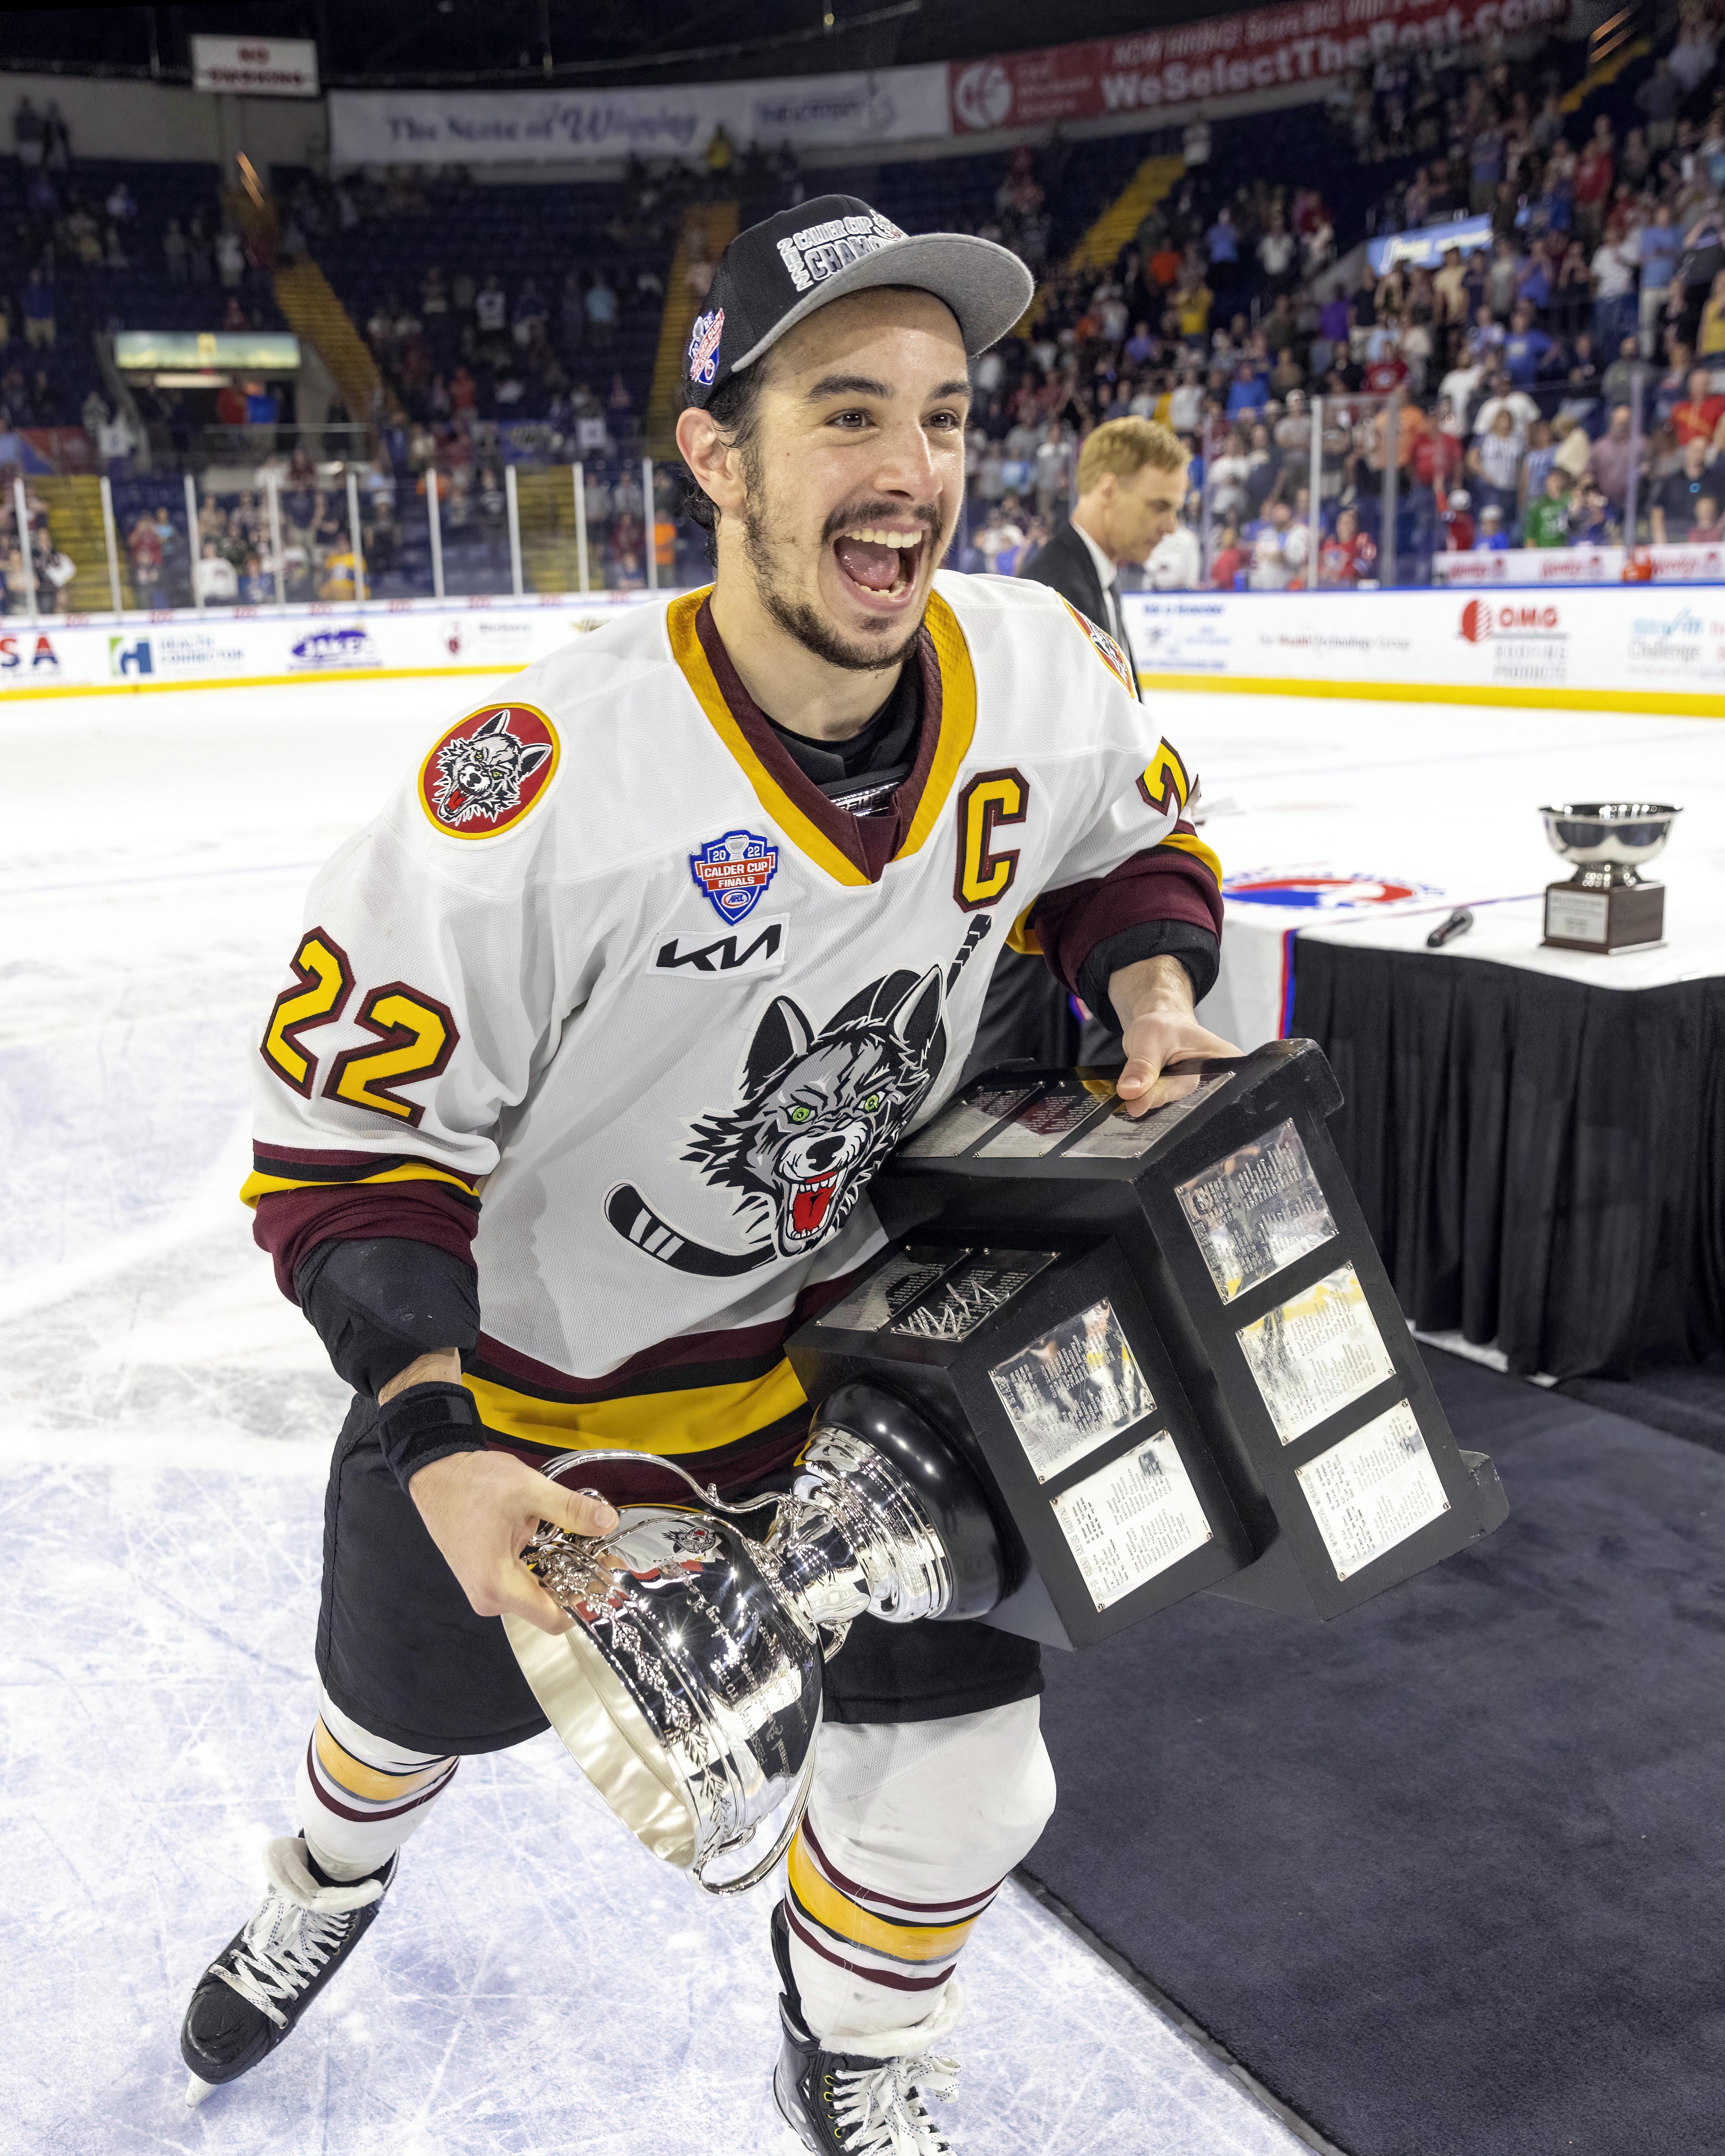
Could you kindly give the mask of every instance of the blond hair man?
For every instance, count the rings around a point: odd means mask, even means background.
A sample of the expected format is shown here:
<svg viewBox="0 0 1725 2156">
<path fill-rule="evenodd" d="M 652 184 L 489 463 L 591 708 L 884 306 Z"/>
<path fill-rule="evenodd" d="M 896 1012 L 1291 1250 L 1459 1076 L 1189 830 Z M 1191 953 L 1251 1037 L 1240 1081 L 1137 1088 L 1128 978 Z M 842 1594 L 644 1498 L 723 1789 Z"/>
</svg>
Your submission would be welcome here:
<svg viewBox="0 0 1725 2156">
<path fill-rule="evenodd" d="M 1078 459 L 1077 499 L 1070 523 L 1045 545 L 1019 574 L 1051 586 L 1132 655 L 1119 595 L 1118 567 L 1122 562 L 1143 562 L 1159 542 L 1174 530 L 1187 494 L 1188 454 L 1180 440 L 1169 429 L 1151 419 L 1132 417 L 1106 421 L 1084 440 Z"/>
</svg>

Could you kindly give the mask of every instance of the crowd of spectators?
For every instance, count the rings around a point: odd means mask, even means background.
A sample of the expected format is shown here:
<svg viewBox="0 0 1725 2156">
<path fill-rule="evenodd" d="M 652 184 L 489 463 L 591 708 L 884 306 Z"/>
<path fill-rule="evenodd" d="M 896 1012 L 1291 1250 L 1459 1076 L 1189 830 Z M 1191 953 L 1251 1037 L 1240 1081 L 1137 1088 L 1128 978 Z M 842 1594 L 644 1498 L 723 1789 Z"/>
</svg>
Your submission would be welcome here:
<svg viewBox="0 0 1725 2156">
<path fill-rule="evenodd" d="M 1434 267 L 1372 266 L 1363 243 L 1337 256 L 1337 210 L 1314 187 L 1237 177 L 1247 157 L 1192 166 L 1104 273 L 1055 279 L 1026 341 L 1010 341 L 978 363 L 964 566 L 1010 570 L 1025 564 L 1069 506 L 1077 440 L 1093 425 L 1125 412 L 1170 424 L 1193 451 L 1190 528 L 1165 542 L 1146 572 L 1152 584 L 1217 583 L 1273 589 L 1310 582 L 1313 400 L 1321 397 L 1318 582 L 1373 582 L 1393 539 L 1400 580 L 1423 579 L 1437 550 L 1687 540 L 1713 530 L 1722 487 L 1707 494 L 1725 435 L 1725 259 L 1719 217 L 1725 167 L 1725 98 L 1715 76 L 1716 9 L 1686 6 L 1630 100 L 1638 121 L 1620 133 L 1609 114 L 1528 78 L 1489 47 L 1392 59 L 1337 93 L 1327 124 L 1348 133 L 1380 236 L 1461 220 L 1485 224 L 1481 244 L 1439 249 Z M 1399 511 L 1393 535 L 1379 528 L 1385 465 L 1394 460 Z"/>
<path fill-rule="evenodd" d="M 653 172 L 633 160 L 625 172 L 621 203 L 593 235 L 606 245 L 563 264 L 562 277 L 504 276 L 474 260 L 431 260 L 422 273 L 379 292 L 359 325 L 383 383 L 386 413 L 413 442 L 415 470 L 434 455 L 440 465 L 465 469 L 485 454 L 497 422 L 533 420 L 544 454 L 572 459 L 585 452 L 628 454 L 639 442 L 638 397 L 616 355 L 629 328 L 655 330 L 665 300 L 665 270 L 685 208 L 717 184 L 702 168 L 683 164 Z M 354 174 L 330 185 L 304 178 L 288 199 L 280 242 L 284 256 L 318 249 L 320 241 L 433 217 L 444 195 L 467 184 L 458 172 L 417 177 L 393 172 Z"/>
<path fill-rule="evenodd" d="M 1250 121 L 1188 129 L 1186 172 L 1101 274 L 1051 266 L 1061 146 L 1012 152 L 977 231 L 1016 249 L 1043 281 L 1027 329 L 977 361 L 963 567 L 1010 572 L 1024 566 L 1070 510 L 1078 444 L 1096 424 L 1126 413 L 1163 420 L 1189 444 L 1194 483 L 1186 521 L 1146 567 L 1153 585 L 1344 584 L 1424 578 L 1435 551 L 1712 538 L 1720 526 L 1725 453 L 1725 97 L 1717 83 L 1719 0 L 1684 0 L 1652 59 L 1613 98 L 1584 95 L 1488 45 L 1389 56 L 1298 120 L 1333 155 L 1312 157 L 1306 182 L 1280 182 Z M 697 305 L 711 277 L 696 206 L 736 196 L 756 215 L 806 193 L 793 157 L 736 148 L 720 130 L 696 162 L 629 168 L 598 245 L 554 275 L 511 275 L 403 247 L 412 271 L 381 287 L 359 325 L 383 385 L 371 421 L 384 454 L 362 488 L 363 562 L 385 585 L 436 475 L 444 542 L 496 574 L 507 571 L 505 454 L 585 464 L 593 580 L 621 590 L 689 570 L 670 478 L 650 506 L 641 497 L 639 393 L 623 360 L 628 332 L 658 324 L 675 247 Z M 24 197 L 16 290 L 0 295 L 0 428 L 61 420 L 52 372 L 59 269 L 121 272 L 152 250 L 170 285 L 207 288 L 224 327 L 258 326 L 273 262 L 434 228 L 464 176 L 398 170 L 295 182 L 267 232 L 212 203 L 148 233 L 124 177 L 96 195 L 80 185 L 63 121 L 23 101 L 13 120 Z M 136 588 L 200 594 L 208 603 L 350 596 L 359 577 L 342 478 L 278 457 L 279 544 L 256 495 L 208 500 L 191 534 L 166 509 L 140 511 L 122 536 Z M 80 416 L 110 473 L 126 467 L 124 422 L 92 393 Z M 1363 239 L 1439 228 L 1420 259 L 1394 248 L 1378 270 Z M 45 524 L 38 594 L 54 588 Z"/>
</svg>

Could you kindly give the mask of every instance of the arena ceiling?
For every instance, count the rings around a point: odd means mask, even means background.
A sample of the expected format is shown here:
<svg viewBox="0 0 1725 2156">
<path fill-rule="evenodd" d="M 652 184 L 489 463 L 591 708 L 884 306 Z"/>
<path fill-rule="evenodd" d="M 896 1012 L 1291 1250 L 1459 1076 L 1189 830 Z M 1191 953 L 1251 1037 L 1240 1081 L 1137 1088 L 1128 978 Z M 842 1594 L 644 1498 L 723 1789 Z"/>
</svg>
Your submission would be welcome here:
<svg viewBox="0 0 1725 2156">
<path fill-rule="evenodd" d="M 378 86 L 460 81 L 490 85 L 675 80 L 815 72 L 957 59 L 1153 28 L 1235 11 L 1244 0 L 1068 0 L 1056 10 L 1045 0 L 262 0 L 262 4 L 7 9 L 0 14 L 0 67 L 188 80 L 193 33 L 316 38 L 326 85 Z"/>
</svg>

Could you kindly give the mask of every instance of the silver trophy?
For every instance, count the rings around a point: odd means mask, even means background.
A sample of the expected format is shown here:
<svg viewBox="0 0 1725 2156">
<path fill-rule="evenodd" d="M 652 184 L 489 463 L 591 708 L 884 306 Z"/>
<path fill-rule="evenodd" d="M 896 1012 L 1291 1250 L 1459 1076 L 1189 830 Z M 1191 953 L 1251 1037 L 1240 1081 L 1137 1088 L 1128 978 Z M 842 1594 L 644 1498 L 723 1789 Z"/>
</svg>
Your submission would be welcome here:
<svg viewBox="0 0 1725 2156">
<path fill-rule="evenodd" d="M 1630 801 L 1563 803 L 1541 809 L 1548 840 L 1556 853 L 1577 865 L 1571 879 L 1547 886 L 1543 942 L 1559 947 L 1605 953 L 1656 945 L 1663 936 L 1664 886 L 1645 879 L 1640 872 L 1663 852 L 1679 809 L 1671 804 Z"/>
<path fill-rule="evenodd" d="M 584 1539 L 543 1524 L 523 1554 L 549 1594 L 576 1621 L 556 1638 L 513 1616 L 504 1620 L 514 1652 L 543 1712 L 599 1794 L 649 1849 L 716 1895 L 742 1892 L 767 1876 L 788 1847 L 807 1799 L 821 1717 L 823 1661 L 841 1645 L 852 1620 L 866 1612 L 891 1622 L 978 1617 L 995 1606 L 1007 1584 L 1000 1543 L 979 1484 L 911 1408 L 861 1384 L 841 1389 L 819 1413 L 790 1492 L 732 1507 L 666 1459 L 656 1462 L 686 1484 L 697 1506 L 624 1507 L 611 1534 Z M 636 1451 L 577 1451 L 554 1460 L 544 1471 L 554 1480 L 608 1461 L 644 1466 Z"/>
</svg>

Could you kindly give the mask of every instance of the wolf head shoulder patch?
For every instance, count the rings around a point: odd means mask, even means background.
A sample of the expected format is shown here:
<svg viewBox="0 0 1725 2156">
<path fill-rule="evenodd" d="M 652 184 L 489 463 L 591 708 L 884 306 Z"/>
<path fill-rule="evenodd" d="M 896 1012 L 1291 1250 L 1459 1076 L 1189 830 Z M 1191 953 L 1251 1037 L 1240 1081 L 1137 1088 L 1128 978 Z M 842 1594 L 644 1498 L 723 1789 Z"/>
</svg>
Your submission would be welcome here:
<svg viewBox="0 0 1725 2156">
<path fill-rule="evenodd" d="M 1099 658 L 1123 687 L 1136 696 L 1131 665 L 1119 644 L 1062 596 L 1062 603 L 1086 636 Z"/>
<path fill-rule="evenodd" d="M 420 768 L 420 803 L 431 824 L 447 835 L 468 839 L 490 838 L 511 829 L 528 814 L 547 788 L 560 761 L 560 743 L 550 718 L 532 706 L 515 703 L 484 706 L 449 729 L 434 746 Z"/>
</svg>

